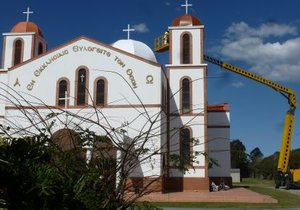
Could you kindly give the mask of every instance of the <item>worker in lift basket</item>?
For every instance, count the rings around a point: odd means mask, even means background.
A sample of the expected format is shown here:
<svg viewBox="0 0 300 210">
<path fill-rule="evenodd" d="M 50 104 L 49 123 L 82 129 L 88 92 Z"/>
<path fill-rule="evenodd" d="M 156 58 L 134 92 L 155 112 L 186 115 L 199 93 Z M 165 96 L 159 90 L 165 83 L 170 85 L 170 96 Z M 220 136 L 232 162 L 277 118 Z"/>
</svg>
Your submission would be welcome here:
<svg viewBox="0 0 300 210">
<path fill-rule="evenodd" d="M 163 36 L 163 42 L 164 46 L 166 44 L 168 44 L 169 40 L 169 31 L 166 31 Z"/>
</svg>

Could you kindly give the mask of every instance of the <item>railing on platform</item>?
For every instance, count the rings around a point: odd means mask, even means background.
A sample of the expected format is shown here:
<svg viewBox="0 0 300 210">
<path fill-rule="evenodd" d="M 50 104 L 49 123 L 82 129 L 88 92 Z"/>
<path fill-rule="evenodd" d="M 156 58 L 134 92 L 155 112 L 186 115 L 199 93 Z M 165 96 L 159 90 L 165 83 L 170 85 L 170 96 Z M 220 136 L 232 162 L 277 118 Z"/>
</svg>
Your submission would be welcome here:
<svg viewBox="0 0 300 210">
<path fill-rule="evenodd" d="M 154 48 L 156 52 L 163 52 L 168 50 L 169 48 L 169 37 L 165 35 L 159 37 L 157 37 L 154 42 Z"/>
</svg>

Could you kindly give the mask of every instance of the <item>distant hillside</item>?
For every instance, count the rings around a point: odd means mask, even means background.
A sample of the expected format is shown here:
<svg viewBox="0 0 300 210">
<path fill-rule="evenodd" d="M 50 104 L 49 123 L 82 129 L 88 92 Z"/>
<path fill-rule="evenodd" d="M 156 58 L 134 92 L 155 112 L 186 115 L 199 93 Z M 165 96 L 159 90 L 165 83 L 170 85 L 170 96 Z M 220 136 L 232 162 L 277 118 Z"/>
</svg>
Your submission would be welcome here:
<svg viewBox="0 0 300 210">
<path fill-rule="evenodd" d="M 300 149 L 295 149 L 297 150 L 293 150 L 291 154 L 290 163 L 290 168 L 292 169 L 296 168 L 300 168 Z"/>
<path fill-rule="evenodd" d="M 274 154 L 263 159 L 259 164 L 258 169 L 259 167 L 259 172 L 263 179 L 274 179 L 274 177 L 277 172 L 277 167 L 279 152 L 275 152 Z M 291 152 L 290 160 L 290 164 L 289 164 L 291 169 L 300 168 L 300 149 L 296 149 Z"/>
</svg>

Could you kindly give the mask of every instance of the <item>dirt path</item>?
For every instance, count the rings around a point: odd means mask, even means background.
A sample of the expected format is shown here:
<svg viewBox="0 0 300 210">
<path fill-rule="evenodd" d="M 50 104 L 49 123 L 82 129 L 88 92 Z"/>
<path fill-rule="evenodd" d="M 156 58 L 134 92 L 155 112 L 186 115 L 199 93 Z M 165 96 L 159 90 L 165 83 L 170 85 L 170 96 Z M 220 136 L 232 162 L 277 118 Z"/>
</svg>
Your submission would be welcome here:
<svg viewBox="0 0 300 210">
<path fill-rule="evenodd" d="M 207 191 L 187 191 L 183 192 L 165 193 L 166 194 L 158 193 L 152 193 L 141 198 L 139 200 L 155 202 L 225 202 L 248 203 L 277 203 L 277 200 L 269 196 L 257 193 L 247 189 L 240 187 L 236 188 L 230 189 L 226 191 L 211 192 Z"/>
</svg>

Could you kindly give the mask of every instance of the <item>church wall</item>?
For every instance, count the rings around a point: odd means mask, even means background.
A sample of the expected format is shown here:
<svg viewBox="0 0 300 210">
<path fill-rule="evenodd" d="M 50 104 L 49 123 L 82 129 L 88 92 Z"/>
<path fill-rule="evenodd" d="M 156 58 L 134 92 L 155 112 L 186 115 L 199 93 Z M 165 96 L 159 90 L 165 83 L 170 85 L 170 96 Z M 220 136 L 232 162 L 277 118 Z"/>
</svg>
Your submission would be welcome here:
<svg viewBox="0 0 300 210">
<path fill-rule="evenodd" d="M 102 76 L 106 78 L 108 82 L 108 105 L 122 105 L 137 104 L 141 105 L 141 101 L 145 104 L 155 105 L 160 104 L 161 96 L 161 88 L 160 84 L 161 78 L 161 67 L 142 62 L 122 54 L 109 48 L 93 44 L 85 40 L 81 40 L 69 46 L 64 47 L 59 50 L 48 54 L 37 59 L 33 62 L 28 63 L 10 72 L 10 86 L 14 86 L 16 80 L 19 79 L 19 85 L 15 87 L 20 90 L 28 92 L 43 100 L 47 105 L 54 105 L 56 101 L 52 99 L 56 96 L 56 88 L 52 87 L 62 77 L 68 78 L 70 82 L 70 97 L 75 97 L 75 82 L 76 74 L 75 72 L 78 67 L 86 67 L 89 75 L 89 92 L 93 95 L 94 86 L 94 81 L 97 77 Z M 79 52 L 79 47 L 94 47 L 94 52 L 86 51 Z M 101 48 L 102 54 L 96 51 Z M 75 104 L 70 100 L 70 106 Z M 89 104 L 92 104 L 92 100 L 89 100 Z M 43 95 L 46 91 L 48 96 Z M 104 50 L 107 53 L 103 54 Z M 119 64 L 122 60 L 122 65 Z M 146 92 L 150 94 L 143 94 Z"/>
<path fill-rule="evenodd" d="M 8 88 L 4 85 L 2 84 L 7 84 L 8 76 L 7 72 L 1 72 L 0 70 L 0 95 L 6 94 L 5 91 Z M 6 103 L 5 99 L 1 97 L 0 100 L 0 124 L 2 120 L 2 116 L 3 118 L 5 114 L 5 103 Z"/>
<path fill-rule="evenodd" d="M 230 113 L 228 112 L 215 112 L 211 111 L 213 112 L 209 112 L 208 117 L 208 124 L 212 126 L 230 126 Z"/>
<path fill-rule="evenodd" d="M 213 167 L 208 170 L 208 173 L 210 177 L 215 177 L 215 176 L 219 177 L 223 176 L 225 177 L 229 177 L 230 175 L 230 142 L 228 138 L 230 137 L 229 129 L 227 128 L 208 128 L 208 148 L 209 148 L 208 152 L 209 158 L 216 160 L 219 166 L 214 165 Z"/>
<path fill-rule="evenodd" d="M 224 110 L 210 110 L 208 113 L 208 153 L 209 157 L 217 161 L 219 166 L 214 165 L 213 167 L 208 170 L 209 177 L 230 177 L 230 171 L 231 167 L 230 160 L 230 117 L 229 108 L 227 104 L 223 105 L 219 105 L 218 107 Z"/>
<path fill-rule="evenodd" d="M 71 114 L 67 115 L 68 123 L 70 124 L 75 123 L 79 124 L 84 128 L 89 127 L 90 130 L 94 130 L 98 135 L 105 135 L 106 131 L 100 128 L 99 124 L 105 126 L 105 129 L 110 130 L 112 129 L 118 131 L 118 129 L 122 129 L 126 131 L 127 135 L 131 136 L 137 136 L 142 133 L 147 132 L 150 128 L 155 140 L 157 135 L 160 139 L 160 135 L 165 136 L 165 130 L 160 128 L 161 122 L 161 118 L 160 113 L 161 109 L 159 107 L 155 108 L 145 108 L 147 109 L 139 108 L 98 108 L 97 112 L 101 111 L 101 113 L 96 113 L 95 109 L 67 109 L 67 111 L 71 113 L 75 113 L 79 116 L 83 116 L 85 118 L 90 120 L 88 121 L 82 121 L 82 119 L 72 118 Z M 20 126 L 20 128 L 25 128 L 33 124 L 28 120 L 33 120 L 38 114 L 45 119 L 48 114 L 53 112 L 59 114 L 58 118 L 61 122 L 55 122 L 53 129 L 53 133 L 54 132 L 65 127 L 66 115 L 62 110 L 48 108 L 46 107 L 42 108 L 34 107 L 38 110 L 33 110 L 28 107 L 21 109 L 28 113 L 30 117 L 26 119 L 23 113 L 22 113 L 16 108 L 6 108 L 7 113 L 6 118 L 13 123 Z M 150 146 L 153 147 L 157 145 L 159 147 L 161 143 L 156 141 L 150 142 Z M 27 131 L 34 132 L 35 128 L 32 128 L 32 130 L 27 129 Z M 50 121 L 56 118 L 50 118 L 47 122 L 52 122 Z M 45 125 L 39 124 L 40 128 L 41 128 Z M 140 115 L 144 112 L 147 112 L 147 116 L 146 114 Z M 152 118 L 152 122 L 149 121 L 149 118 Z M 97 115 L 101 119 L 98 121 Z"/>
<path fill-rule="evenodd" d="M 166 180 L 166 184 L 167 188 L 165 191 L 169 192 L 176 191 L 174 192 L 183 191 L 190 191 L 209 190 L 209 181 L 207 178 L 191 177 L 185 178 L 183 179 L 179 177 L 173 177 Z"/>
<path fill-rule="evenodd" d="M 205 176 L 205 169 L 203 168 L 197 168 L 195 165 L 193 169 L 192 167 L 190 170 L 183 172 L 177 169 L 170 169 L 170 177 L 182 177 L 187 178 L 191 177 L 204 178 Z"/>
<path fill-rule="evenodd" d="M 164 147 L 163 142 L 165 142 L 165 132 L 164 128 L 161 128 L 161 117 L 157 116 L 157 121 L 152 125 L 149 121 L 146 116 L 136 117 L 145 110 L 141 109 L 123 108 L 105 109 L 105 108 L 100 111 L 104 114 L 99 116 L 101 120 L 98 122 L 93 109 L 85 109 L 81 111 L 72 109 L 68 110 L 86 118 L 90 121 L 94 121 L 94 125 L 89 122 L 85 122 L 80 119 L 74 119 L 70 116 L 68 116 L 70 126 L 72 129 L 72 123 L 80 124 L 81 128 L 88 128 L 92 131 L 94 131 L 99 135 L 106 135 L 106 131 L 102 129 L 98 125 L 98 123 L 107 128 L 107 131 L 111 132 L 114 128 L 113 136 L 118 135 L 112 142 L 119 143 L 124 140 L 124 139 L 118 129 L 122 129 L 126 131 L 126 136 L 129 136 L 129 141 L 140 135 L 145 133 L 150 130 L 150 136 L 153 137 L 146 139 L 140 138 L 135 142 L 136 148 L 146 141 L 144 147 L 149 149 L 149 152 L 139 157 L 139 163 L 130 176 L 137 177 L 145 177 L 160 176 L 162 172 L 161 169 L 161 164 L 162 158 L 160 154 L 154 155 L 152 154 L 156 151 L 160 151 Z M 17 110 L 10 110 L 5 118 L 13 124 L 12 129 L 17 126 L 19 130 L 22 128 L 26 128 L 26 132 L 31 133 L 29 132 L 37 133 L 36 129 L 31 124 L 30 120 L 24 118 L 24 115 Z M 36 125 L 41 128 L 45 128 L 45 123 L 49 125 L 52 120 L 56 119 L 52 132 L 65 128 L 65 121 L 67 115 L 63 114 L 56 118 L 50 119 L 46 122 Z M 160 113 L 160 108 L 150 108 L 146 110 L 151 117 L 155 116 Z M 39 122 L 38 116 L 28 109 L 27 111 L 32 121 Z M 45 117 L 50 111 L 46 109 L 40 109 L 38 113 Z M 145 162 L 140 162 L 147 155 L 153 155 L 150 160 L 149 157 Z M 59 123 L 59 119 L 64 123 Z M 106 119 L 102 119 L 104 115 Z M 149 128 L 151 124 L 153 128 Z"/>
</svg>

